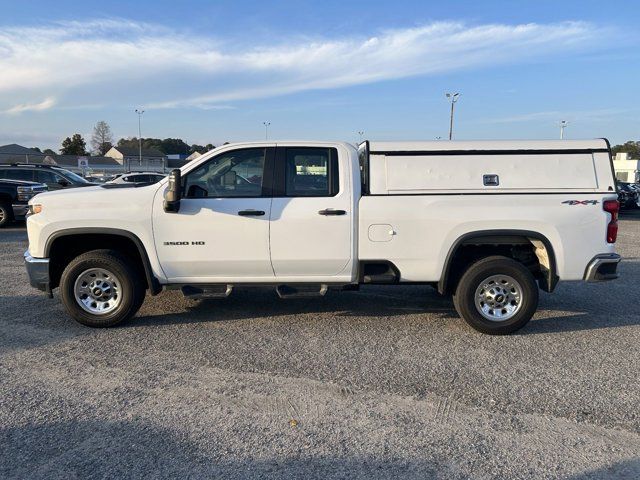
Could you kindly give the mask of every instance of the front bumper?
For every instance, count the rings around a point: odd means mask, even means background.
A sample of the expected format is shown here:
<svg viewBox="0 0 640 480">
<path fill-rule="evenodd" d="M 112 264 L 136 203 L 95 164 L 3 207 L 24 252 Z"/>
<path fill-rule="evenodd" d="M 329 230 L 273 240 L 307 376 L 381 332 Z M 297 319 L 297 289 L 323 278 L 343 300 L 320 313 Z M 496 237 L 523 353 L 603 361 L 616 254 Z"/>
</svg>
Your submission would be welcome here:
<svg viewBox="0 0 640 480">
<path fill-rule="evenodd" d="M 621 259 L 620 255 L 613 253 L 605 254 L 596 255 L 589 263 L 585 271 L 584 280 L 591 282 L 612 280 L 618 278 L 617 267 Z"/>
<path fill-rule="evenodd" d="M 14 204 L 12 205 L 13 215 L 14 219 L 23 219 L 27 214 L 29 209 L 28 204 Z"/>
<path fill-rule="evenodd" d="M 51 295 L 49 268 L 49 258 L 35 258 L 31 256 L 28 250 L 24 254 L 25 265 L 31 286 L 36 288 L 50 295 Z"/>
</svg>

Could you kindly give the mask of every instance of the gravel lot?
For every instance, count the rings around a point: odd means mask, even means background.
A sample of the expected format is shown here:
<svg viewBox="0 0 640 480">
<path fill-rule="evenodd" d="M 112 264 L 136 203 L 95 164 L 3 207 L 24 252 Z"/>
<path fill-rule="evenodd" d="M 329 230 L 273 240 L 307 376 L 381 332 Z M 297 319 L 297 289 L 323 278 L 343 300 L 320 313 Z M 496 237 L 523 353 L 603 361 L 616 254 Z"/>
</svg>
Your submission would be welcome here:
<svg viewBox="0 0 640 480">
<path fill-rule="evenodd" d="M 322 299 L 279 300 L 272 291 L 239 292 L 224 300 L 190 301 L 173 291 L 148 299 L 136 319 L 116 329 L 96 330 L 80 326 L 66 316 L 57 297 L 53 301 L 29 287 L 20 256 L 27 246 L 25 229 L 20 226 L 0 231 L 0 478 L 192 477 L 197 478 L 636 478 L 640 477 L 640 311 L 640 213 L 623 219 L 617 248 L 624 257 L 619 281 L 602 284 L 562 283 L 553 295 L 541 294 L 541 309 L 532 322 L 516 336 L 494 337 L 478 334 L 457 318 L 451 304 L 426 286 L 373 287 L 357 292 L 333 293 Z"/>
</svg>

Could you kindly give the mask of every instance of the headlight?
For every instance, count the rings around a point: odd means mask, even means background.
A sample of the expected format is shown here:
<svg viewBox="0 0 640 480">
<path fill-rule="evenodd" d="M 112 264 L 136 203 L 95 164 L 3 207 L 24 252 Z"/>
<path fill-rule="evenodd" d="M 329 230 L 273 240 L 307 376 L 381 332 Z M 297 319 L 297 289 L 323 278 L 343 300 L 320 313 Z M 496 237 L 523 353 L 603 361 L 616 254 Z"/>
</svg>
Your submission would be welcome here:
<svg viewBox="0 0 640 480">
<path fill-rule="evenodd" d="M 27 201 L 35 195 L 35 194 L 32 187 L 18 186 L 17 189 L 17 197 L 19 201 Z"/>
<path fill-rule="evenodd" d="M 42 212 L 43 208 L 44 207 L 40 204 L 30 204 L 28 207 L 28 214 L 30 215 L 34 215 Z"/>
</svg>

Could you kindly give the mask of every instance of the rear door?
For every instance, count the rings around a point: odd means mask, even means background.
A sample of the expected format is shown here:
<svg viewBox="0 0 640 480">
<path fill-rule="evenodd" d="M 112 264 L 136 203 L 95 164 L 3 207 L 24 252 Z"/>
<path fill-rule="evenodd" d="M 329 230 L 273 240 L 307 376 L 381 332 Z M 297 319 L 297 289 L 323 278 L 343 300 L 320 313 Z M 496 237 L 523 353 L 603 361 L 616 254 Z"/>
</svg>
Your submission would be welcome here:
<svg viewBox="0 0 640 480">
<path fill-rule="evenodd" d="M 274 197 L 272 203 L 270 222 L 270 237 L 271 261 L 276 277 L 334 277 L 351 273 L 352 261 L 352 246 L 353 210 L 348 178 L 347 158 L 339 159 L 337 148 L 295 146 L 277 146 L 274 182 Z"/>
</svg>

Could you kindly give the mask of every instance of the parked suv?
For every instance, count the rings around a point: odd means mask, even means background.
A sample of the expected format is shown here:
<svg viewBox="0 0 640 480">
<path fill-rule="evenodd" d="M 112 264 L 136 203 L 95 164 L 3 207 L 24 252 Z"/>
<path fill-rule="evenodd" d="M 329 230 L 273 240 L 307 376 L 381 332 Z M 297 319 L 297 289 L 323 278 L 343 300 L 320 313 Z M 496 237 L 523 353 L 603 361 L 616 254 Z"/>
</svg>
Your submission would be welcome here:
<svg viewBox="0 0 640 480">
<path fill-rule="evenodd" d="M 28 201 L 37 194 L 47 190 L 46 185 L 32 182 L 4 179 L 0 181 L 0 228 L 7 226 L 11 221 L 24 218 L 28 210 Z"/>
<path fill-rule="evenodd" d="M 634 186 L 631 184 L 623 182 L 617 182 L 618 200 L 620 203 L 621 208 L 628 209 L 638 208 L 640 201 L 640 195 Z"/>
<path fill-rule="evenodd" d="M 57 190 L 65 188 L 70 188 L 92 186 L 97 185 L 68 170 L 58 167 L 48 165 L 30 164 L 13 164 L 9 165 L 0 165 L 0 179 L 6 179 L 28 181 L 45 184 L 51 190 Z"/>
</svg>

